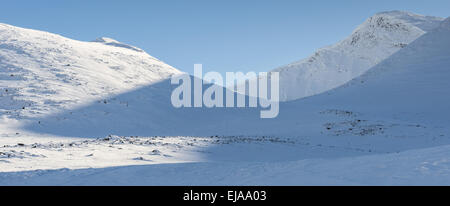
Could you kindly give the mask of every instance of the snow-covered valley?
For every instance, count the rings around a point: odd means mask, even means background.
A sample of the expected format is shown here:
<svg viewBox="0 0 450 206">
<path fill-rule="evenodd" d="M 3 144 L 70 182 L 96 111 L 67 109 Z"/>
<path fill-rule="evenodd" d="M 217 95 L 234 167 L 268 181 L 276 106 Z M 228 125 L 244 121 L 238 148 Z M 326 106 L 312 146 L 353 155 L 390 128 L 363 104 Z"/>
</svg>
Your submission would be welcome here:
<svg viewBox="0 0 450 206">
<path fill-rule="evenodd" d="M 341 66 L 349 71 L 341 76 L 333 72 L 336 68 L 329 65 L 329 58 L 318 67 L 308 63 L 310 69 L 289 68 L 295 75 L 299 71 L 326 71 L 308 83 L 306 76 L 299 78 L 289 73 L 290 80 L 281 80 L 281 89 L 288 101 L 280 103 L 280 115 L 273 119 L 259 119 L 259 108 L 174 108 L 169 101 L 173 87 L 167 79 L 182 72 L 148 55 L 141 49 L 104 37 L 93 42 L 74 41 L 57 35 L 0 24 L 0 185 L 450 185 L 450 110 L 448 106 L 450 102 L 450 20 L 399 12 L 388 12 L 375 15 L 355 31 L 350 38 L 331 48 L 321 50 L 320 54 L 345 63 Z M 374 40 L 360 37 L 357 49 L 344 47 L 358 34 L 365 36 L 366 32 L 375 34 Z M 310 88 L 312 93 L 304 94 L 302 88 Z M 324 84 L 324 78 L 334 83 Z M 391 47 L 402 42 L 402 47 Z M 347 53 L 353 54 L 348 62 Z M 380 28 L 370 27 L 379 23 Z M 354 55 L 363 60 L 357 62 Z M 287 69 L 280 69 L 282 75 Z"/>
</svg>

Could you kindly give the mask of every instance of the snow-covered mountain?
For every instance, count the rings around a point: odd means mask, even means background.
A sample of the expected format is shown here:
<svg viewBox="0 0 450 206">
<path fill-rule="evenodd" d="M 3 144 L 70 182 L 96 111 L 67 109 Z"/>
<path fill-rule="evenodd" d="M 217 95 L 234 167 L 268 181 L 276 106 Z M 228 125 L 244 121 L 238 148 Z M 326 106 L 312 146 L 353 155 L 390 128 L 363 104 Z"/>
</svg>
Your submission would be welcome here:
<svg viewBox="0 0 450 206">
<path fill-rule="evenodd" d="M 46 115 L 85 104 L 103 97 L 114 95 L 162 80 L 181 72 L 174 68 L 149 55 L 140 49 L 109 38 L 100 38 L 92 42 L 84 42 L 74 40 L 50 33 L 0 24 L 0 115 L 7 115 L 11 117 L 33 117 Z"/>
<path fill-rule="evenodd" d="M 280 103 L 280 116 L 273 119 L 259 119 L 259 108 L 185 108 L 177 109 L 170 105 L 170 95 L 171 89 L 169 81 L 151 80 L 134 89 L 107 96 L 104 101 L 85 102 L 80 100 L 82 105 L 59 112 L 33 116 L 15 121 L 3 118 L 0 122 L 0 185 L 32 184 L 107 185 L 111 184 L 162 185 L 250 184 L 287 185 L 379 185 L 450 184 L 449 170 L 450 120 L 450 95 L 450 22 L 449 18 L 438 23 L 417 20 L 414 24 L 423 28 L 419 37 L 359 76 L 342 85 L 323 93 L 306 98 Z M 21 75 L 2 75 L 2 85 L 15 81 L 22 84 L 19 91 L 29 90 L 29 81 L 43 87 L 56 81 L 63 87 L 72 88 L 71 80 L 66 84 L 51 74 L 52 70 L 25 81 Z M 18 98 L 34 99 L 39 106 L 38 99 L 66 97 L 70 92 L 52 86 L 53 93 L 34 92 L 10 94 L 14 101 Z M 103 37 L 94 43 L 83 43 L 108 50 L 112 48 L 137 55 L 140 49 Z M 17 55 L 27 55 L 16 49 L 2 49 L 2 59 Z M 18 61 L 13 68 L 22 68 L 29 64 L 26 60 L 23 67 Z M 43 55 L 36 60 L 29 57 L 28 61 L 39 62 Z M 44 102 L 40 108 L 53 108 Z M 47 44 L 32 47 L 37 50 Z M 100 92 L 103 88 L 93 85 Z M 110 85 L 100 81 L 98 85 Z M 85 74 L 76 74 L 86 79 Z M 92 86 L 87 82 L 87 89 Z M 92 78 L 88 81 L 99 81 Z"/>
<path fill-rule="evenodd" d="M 325 101 L 320 98 L 328 99 L 326 101 L 343 108 L 351 108 L 363 111 L 379 118 L 386 118 L 410 120 L 421 122 L 426 122 L 437 127 L 446 127 L 449 122 L 450 110 L 448 106 L 450 102 L 449 90 L 450 84 L 450 18 L 447 18 L 434 30 L 422 36 L 403 49 L 394 54 L 362 75 L 352 80 L 343 86 L 319 96 L 315 101 Z"/>
<path fill-rule="evenodd" d="M 44 144 L 33 144 L 33 139 L 20 139 L 29 142 L 21 145 L 9 144 L 1 150 L 6 161 L 0 161 L 2 171 L 12 171 L 0 173 L 0 184 L 5 185 L 209 185 L 389 185 L 450 185 L 449 145 L 450 141 L 449 96 L 450 82 L 450 17 L 434 30 L 424 35 L 361 76 L 338 88 L 312 97 L 282 103 L 280 116 L 276 119 L 255 119 L 245 111 L 225 110 L 235 117 L 223 116 L 219 118 L 210 110 L 194 110 L 176 117 L 189 126 L 191 131 L 196 130 L 194 121 L 202 131 L 215 126 L 230 131 L 234 130 L 243 136 L 173 137 L 110 137 L 94 140 L 60 140 Z M 151 102 L 152 110 L 131 101 L 133 113 L 127 111 L 97 118 L 98 125 L 85 124 L 77 129 L 99 127 L 101 121 L 113 123 L 113 119 L 121 121 L 114 126 L 124 129 L 135 123 L 136 115 L 158 109 L 167 114 L 163 102 Z M 172 127 L 171 131 L 183 129 L 183 124 L 171 125 L 173 119 L 147 116 L 147 124 L 152 125 L 162 120 L 167 122 L 160 127 Z M 113 103 L 100 106 L 91 106 L 83 110 L 90 111 L 120 111 Z M 119 99 L 131 99 L 148 95 L 149 89 L 139 92 L 117 97 Z M 64 129 L 77 126 L 79 119 L 68 123 Z M 201 158 L 193 158 L 194 154 L 201 154 Z M 214 130 L 220 134 L 226 134 L 220 130 Z M 35 170 L 40 168 L 56 170 Z M 260 136 L 250 134 L 260 132 Z M 169 162 L 178 164 L 160 164 Z"/>
<path fill-rule="evenodd" d="M 174 108 L 170 103 L 171 86 L 168 80 L 108 98 L 108 104 L 98 102 L 71 110 L 55 115 L 35 119 L 26 126 L 28 130 L 65 136 L 79 136 L 83 137 L 104 136 L 109 134 L 146 136 L 157 135 L 177 136 L 182 135 L 202 136 L 219 135 L 260 135 L 289 136 L 304 135 L 315 137 L 315 141 L 329 141 L 329 137 L 320 135 L 326 124 L 335 124 L 339 121 L 346 122 L 342 120 L 335 120 L 333 116 L 325 115 L 329 113 L 336 113 L 338 118 L 345 117 L 348 110 L 351 118 L 356 114 L 369 115 L 361 118 L 367 118 L 366 125 L 352 132 L 371 130 L 378 124 L 383 125 L 412 125 L 419 124 L 424 121 L 415 117 L 426 117 L 427 121 L 438 121 L 436 117 L 431 115 L 435 113 L 446 114 L 439 109 L 448 102 L 445 98 L 445 92 L 449 85 L 445 84 L 448 65 L 446 61 L 448 46 L 446 42 L 448 38 L 444 34 L 430 41 L 428 36 L 437 35 L 438 30 L 432 32 L 423 36 L 371 69 L 369 73 L 376 71 L 376 76 L 364 79 L 366 75 L 360 76 L 346 85 L 337 88 L 326 93 L 298 100 L 280 103 L 280 113 L 277 118 L 264 120 L 260 119 L 258 114 L 261 108 Z M 383 82 L 378 85 L 371 83 L 379 75 L 383 75 Z M 418 145 L 398 142 L 397 147 L 414 147 Z M 402 129 L 402 135 L 411 135 L 409 126 Z M 360 139 L 349 141 L 348 145 L 359 145 Z M 423 145 L 433 144 L 420 136 Z M 437 103 L 430 104 L 426 99 L 435 99 Z M 380 142 L 379 148 L 387 147 L 384 142 Z M 384 72 L 381 68 L 389 68 L 389 72 Z M 442 72 L 429 73 L 438 69 Z M 383 114 L 387 117 L 377 118 Z M 427 60 L 424 56 L 430 56 Z M 402 75 L 396 75 L 403 71 Z"/>
<path fill-rule="evenodd" d="M 332 46 L 326 47 L 318 50 L 310 57 L 294 63 L 278 68 L 272 71 L 280 72 L 280 99 L 283 101 L 293 100 L 321 93 L 339 86 L 362 74 L 372 67 L 406 46 L 413 41 L 422 35 L 438 26 L 443 19 L 442 18 L 419 15 L 407 12 L 395 11 L 379 13 L 369 18 L 361 25 L 357 27 L 349 37 Z"/>
</svg>

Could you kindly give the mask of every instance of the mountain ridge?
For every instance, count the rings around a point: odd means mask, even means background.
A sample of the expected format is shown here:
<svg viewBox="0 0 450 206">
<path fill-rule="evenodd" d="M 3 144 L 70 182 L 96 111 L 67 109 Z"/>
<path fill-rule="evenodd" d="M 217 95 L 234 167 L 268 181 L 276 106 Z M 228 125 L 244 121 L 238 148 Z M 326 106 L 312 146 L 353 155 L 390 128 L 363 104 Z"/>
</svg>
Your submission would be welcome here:
<svg viewBox="0 0 450 206">
<path fill-rule="evenodd" d="M 53 34 L 48 32 L 22 28 L 0 23 L 0 89 L 0 114 L 11 116 L 18 118 L 45 115 L 100 99 L 112 95 L 121 93 L 160 81 L 176 74 L 181 74 L 182 72 L 136 48 L 110 39 L 104 42 L 87 42 L 70 39 L 57 34 Z"/>
<path fill-rule="evenodd" d="M 349 37 L 333 45 L 319 49 L 311 56 L 296 62 L 272 70 L 272 72 L 280 72 L 280 98 L 283 102 L 302 98 L 318 94 L 337 87 L 362 74 L 369 69 L 407 45 L 430 30 L 439 26 L 443 18 L 437 17 L 429 17 L 415 14 L 408 12 L 393 11 L 389 12 L 380 12 L 369 18 L 355 29 Z"/>
</svg>

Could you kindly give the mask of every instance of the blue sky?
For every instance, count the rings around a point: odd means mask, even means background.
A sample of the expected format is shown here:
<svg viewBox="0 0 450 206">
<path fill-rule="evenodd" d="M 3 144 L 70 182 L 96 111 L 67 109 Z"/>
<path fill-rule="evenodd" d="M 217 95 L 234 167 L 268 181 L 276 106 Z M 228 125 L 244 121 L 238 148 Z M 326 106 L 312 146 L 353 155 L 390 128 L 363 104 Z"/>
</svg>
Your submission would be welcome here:
<svg viewBox="0 0 450 206">
<path fill-rule="evenodd" d="M 356 26 L 375 13 L 390 10 L 404 10 L 426 15 L 449 17 L 450 0 L 389 0 L 366 1 L 360 0 L 316 0 L 312 1 L 290 0 L 239 0 L 208 1 L 192 0 L 130 0 L 126 1 L 104 0 L 1 0 L 0 22 L 18 26 L 48 31 L 79 40 L 89 41 L 104 36 L 142 48 L 150 54 L 183 71 L 192 72 L 194 63 L 204 63 L 204 71 L 217 71 L 221 72 L 232 71 L 266 71 L 305 58 L 321 47 L 332 44 L 349 35 Z"/>
</svg>

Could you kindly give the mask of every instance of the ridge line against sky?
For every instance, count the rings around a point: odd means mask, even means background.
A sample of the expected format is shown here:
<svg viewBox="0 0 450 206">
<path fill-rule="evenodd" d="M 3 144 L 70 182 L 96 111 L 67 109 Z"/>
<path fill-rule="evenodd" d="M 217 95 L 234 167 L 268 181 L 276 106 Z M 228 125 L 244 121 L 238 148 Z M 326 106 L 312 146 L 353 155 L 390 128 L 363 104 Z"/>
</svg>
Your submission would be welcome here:
<svg viewBox="0 0 450 206">
<path fill-rule="evenodd" d="M 77 0 L 67 0 L 63 1 L 51 0 L 34 1 L 30 0 L 3 0 L 0 22 L 16 26 L 46 31 L 79 40 L 90 41 L 105 36 L 143 49 L 151 55 L 180 70 L 192 73 L 194 64 L 202 62 L 204 71 L 217 71 L 223 73 L 229 71 L 267 71 L 306 58 L 317 49 L 333 44 L 349 36 L 354 29 L 368 18 L 378 12 L 396 10 L 408 11 L 420 14 L 447 18 L 450 6 L 450 0 L 436 0 L 358 1 L 354 0 L 338 1 L 327 0 L 311 1 L 288 0 L 280 1 L 258 1 L 250 0 L 212 1 L 200 0 L 186 1 L 180 0 L 158 1 L 115 1 L 97 0 L 93 1 Z"/>
</svg>

